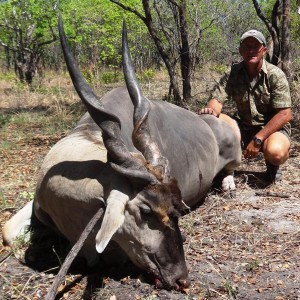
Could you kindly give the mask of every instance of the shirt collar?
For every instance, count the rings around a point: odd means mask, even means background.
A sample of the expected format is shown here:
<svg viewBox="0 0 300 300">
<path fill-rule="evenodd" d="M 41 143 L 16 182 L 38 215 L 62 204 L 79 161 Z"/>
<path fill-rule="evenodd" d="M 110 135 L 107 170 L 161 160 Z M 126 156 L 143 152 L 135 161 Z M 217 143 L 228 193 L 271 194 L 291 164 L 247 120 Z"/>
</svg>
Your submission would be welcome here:
<svg viewBox="0 0 300 300">
<path fill-rule="evenodd" d="M 263 72 L 266 74 L 267 74 L 267 68 L 265 59 L 263 59 L 263 62 L 261 70 Z"/>
<path fill-rule="evenodd" d="M 267 67 L 266 63 L 267 64 L 265 59 L 263 57 L 263 63 L 260 71 L 259 73 L 259 77 L 262 73 L 263 72 L 265 74 L 267 74 Z M 246 69 L 244 65 L 243 60 L 240 64 L 240 69 L 244 69 L 243 70 L 247 75 Z"/>
</svg>

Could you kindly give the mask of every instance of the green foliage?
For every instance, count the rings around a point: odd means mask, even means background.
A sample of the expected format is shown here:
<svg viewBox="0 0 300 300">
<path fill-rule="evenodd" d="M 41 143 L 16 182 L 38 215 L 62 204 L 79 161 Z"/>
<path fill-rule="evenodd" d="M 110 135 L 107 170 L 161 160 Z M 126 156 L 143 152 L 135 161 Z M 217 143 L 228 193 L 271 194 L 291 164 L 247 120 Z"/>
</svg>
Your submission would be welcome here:
<svg viewBox="0 0 300 300">
<path fill-rule="evenodd" d="M 257 269 L 262 266 L 262 262 L 259 260 L 253 260 L 246 265 L 246 270 L 252 272 L 257 271 L 255 270 L 259 270 Z"/>
<path fill-rule="evenodd" d="M 5 126 L 6 124 L 10 122 L 11 116 L 7 114 L 3 113 L 0 112 L 0 128 Z"/>
<path fill-rule="evenodd" d="M 290 38 L 291 47 L 292 65 L 296 74 L 295 74 L 299 78 L 300 70 L 300 62 L 298 58 L 300 55 L 300 16 L 297 12 L 298 7 L 297 6 L 297 1 L 291 1 L 291 12 L 290 16 L 291 20 L 291 40 Z"/>
<path fill-rule="evenodd" d="M 153 69 L 146 69 L 142 71 L 142 73 L 137 75 L 138 80 L 142 82 L 147 82 L 154 78 L 155 72 Z"/>
<path fill-rule="evenodd" d="M 11 81 L 16 79 L 14 78 L 16 78 L 14 73 L 12 72 L 0 72 L 0 80 L 6 80 Z"/>
<path fill-rule="evenodd" d="M 216 0 L 211 1 L 207 0 L 199 0 L 201 15 L 202 40 L 200 46 L 201 59 L 205 62 L 209 60 L 220 61 L 228 65 L 234 61 L 238 61 L 240 58 L 238 51 L 239 39 L 242 33 L 252 28 L 255 28 L 259 30 L 263 30 L 263 24 L 257 17 L 252 1 L 234 0 L 230 0 L 226 1 Z"/>
<path fill-rule="evenodd" d="M 130 45 L 137 45 L 137 39 L 143 39 L 147 32 L 145 27 L 140 20 L 134 17 L 132 13 L 126 12 L 108 0 L 88 0 L 79 2 L 76 0 L 72 0 L 61 6 L 66 32 L 69 37 L 69 40 L 79 45 L 81 53 L 88 53 L 88 62 L 97 65 L 120 65 L 121 59 L 121 36 L 123 21 L 125 19 L 129 30 L 134 32 L 134 35 L 129 35 Z M 132 5 L 140 5 L 139 1 L 131 0 Z M 80 59 L 85 59 L 81 57 Z"/>
<path fill-rule="evenodd" d="M 297 10 L 298 4 L 297 6 L 297 1 L 291 1 L 291 8 L 290 12 L 291 24 L 291 42 L 297 44 L 299 49 L 300 37 L 300 21 L 299 23 L 300 17 L 298 13 L 297 14 Z M 265 0 L 261 1 L 261 7 L 268 20 L 271 20 L 273 8 L 276 2 L 275 0 Z"/>
<path fill-rule="evenodd" d="M 123 74 L 119 73 L 121 72 L 113 71 L 104 71 L 106 72 L 102 72 L 101 77 L 101 81 L 106 84 L 107 84 L 118 82 L 122 77 L 123 79 Z"/>
<path fill-rule="evenodd" d="M 229 281 L 225 281 L 224 284 L 224 288 L 227 292 L 230 297 L 231 298 L 236 299 L 238 294 L 238 290 L 236 286 L 230 282 Z"/>
<path fill-rule="evenodd" d="M 18 198 L 19 198 L 24 201 L 24 199 L 27 203 L 28 202 L 34 199 L 35 192 L 34 194 L 34 192 L 22 191 L 24 192 L 20 192 L 18 196 Z"/>
<path fill-rule="evenodd" d="M 56 24 L 57 17 L 54 7 L 56 1 L 52 0 L 47 1 L 39 0 L 23 0 L 19 1 L 10 0 L 0 3 L 0 26 L 1 30 L 0 37 L 0 45 L 6 49 L 6 63 L 7 67 L 14 65 L 15 71 L 20 81 L 31 85 L 34 76 L 35 76 L 40 65 L 40 60 L 43 47 L 55 40 L 55 35 L 53 29 Z"/>
<path fill-rule="evenodd" d="M 12 249 L 15 256 L 15 257 L 19 258 L 23 256 L 21 249 L 24 248 L 24 249 L 29 247 L 31 243 L 30 238 L 30 231 L 29 226 L 28 226 L 23 233 L 19 234 L 14 240 L 14 245 Z"/>
<path fill-rule="evenodd" d="M 11 115 L 10 122 L 11 123 L 18 125 L 26 124 L 32 122 L 32 116 L 29 112 L 26 112 L 22 113 L 18 113 Z"/>
<path fill-rule="evenodd" d="M 14 32 L 8 27 L 19 27 L 23 37 L 27 36 L 32 28 L 34 33 L 29 40 L 24 39 L 27 48 L 32 50 L 36 49 L 37 45 L 51 39 L 53 34 L 58 38 L 57 24 L 58 12 L 62 14 L 65 30 L 73 53 L 81 69 L 88 70 L 85 74 L 89 82 L 93 82 L 97 77 L 95 70 L 102 69 L 109 69 L 111 65 L 120 68 L 121 64 L 121 35 L 123 19 L 127 23 L 129 43 L 132 57 L 141 80 L 148 80 L 152 78 L 151 70 L 158 65 L 162 65 L 162 61 L 158 56 L 157 51 L 145 25 L 135 14 L 124 10 L 109 0 L 61 0 L 58 7 L 57 0 L 46 1 L 42 0 L 10 0 L 0 2 L 0 41 L 14 48 L 16 45 L 14 41 Z M 240 35 L 251 27 L 262 31 L 268 37 L 269 35 L 265 26 L 256 14 L 252 1 L 234 0 L 187 0 L 187 20 L 191 51 L 195 57 L 196 67 L 209 61 L 216 61 L 226 65 L 241 58 L 237 50 Z M 160 1 L 148 0 L 152 11 L 159 12 L 153 16 L 153 23 L 158 29 L 159 38 L 169 53 L 177 63 L 178 45 L 174 42 L 178 37 L 179 33 L 173 17 L 175 11 L 170 2 L 165 0 Z M 46 67 L 57 68 L 64 66 L 59 41 L 54 44 L 45 45 L 39 52 Z M 293 54 L 293 59 L 299 56 L 300 28 L 299 16 L 296 12 L 296 1 L 293 0 L 291 10 L 291 39 Z M 135 9 L 143 16 L 142 2 L 138 0 L 120 0 L 121 3 Z M 263 0 L 259 3 L 269 19 L 275 0 Z M 105 71 L 102 82 L 112 82 L 120 79 L 119 75 Z M 20 54 L 9 51 L 9 60 L 3 50 L 0 59 L 7 66 L 7 61 L 11 61 Z M 0 79 L 6 77 L 13 78 L 10 72 L 6 75 L 0 74 Z"/>
<path fill-rule="evenodd" d="M 47 1 L 39 0 L 23 0 L 21 1 L 7 1 L 0 4 L 0 24 L 2 24 L 3 31 L 0 37 L 4 43 L 9 44 L 9 40 L 15 32 L 11 28 L 18 28 L 21 30 L 24 37 L 33 29 L 33 35 L 24 40 L 30 48 L 34 43 L 40 43 L 46 41 L 52 36 L 51 27 L 55 27 L 57 22 L 56 11 L 53 9 L 55 5 L 56 1 L 52 0 Z"/>
<path fill-rule="evenodd" d="M 9 208 L 10 207 L 10 203 L 9 203 L 4 195 L 4 193 L 2 189 L 0 189 L 0 208 L 3 212 L 6 208 Z M 0 146 L 1 148 L 1 143 Z"/>
<path fill-rule="evenodd" d="M 152 69 L 147 69 L 143 71 L 143 77 L 147 79 L 148 80 L 153 79 L 155 74 L 155 71 Z"/>
<path fill-rule="evenodd" d="M 0 144 L 0 150 L 9 150 L 13 148 L 14 144 L 14 142 L 10 141 L 1 141 Z"/>
<path fill-rule="evenodd" d="M 221 64 L 215 64 L 210 67 L 211 70 L 216 72 L 221 75 L 223 75 L 225 73 L 228 68 L 228 66 Z"/>
</svg>

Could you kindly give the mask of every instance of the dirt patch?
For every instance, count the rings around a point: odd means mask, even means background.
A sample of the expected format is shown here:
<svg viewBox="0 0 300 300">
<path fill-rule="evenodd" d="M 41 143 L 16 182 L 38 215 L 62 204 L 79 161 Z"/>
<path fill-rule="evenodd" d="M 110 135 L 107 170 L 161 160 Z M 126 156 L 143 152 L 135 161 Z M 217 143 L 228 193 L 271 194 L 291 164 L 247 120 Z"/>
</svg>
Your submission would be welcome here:
<svg viewBox="0 0 300 300">
<path fill-rule="evenodd" d="M 186 237 L 184 246 L 190 273 L 191 286 L 184 294 L 173 291 L 156 290 L 152 282 L 148 281 L 144 274 L 129 263 L 118 266 L 101 266 L 94 270 L 78 269 L 78 261 L 61 286 L 60 298 L 65 299 L 114 299 L 113 296 L 120 300 L 131 299 L 276 299 L 300 299 L 300 265 L 299 260 L 300 250 L 300 207 L 299 203 L 300 193 L 300 172 L 298 166 L 299 144 L 294 141 L 289 161 L 283 166 L 284 180 L 278 185 L 267 186 L 262 177 L 264 169 L 264 161 L 260 158 L 254 161 L 244 161 L 237 173 L 236 179 L 238 188 L 236 199 L 227 199 L 226 195 L 222 195 L 213 191 L 208 195 L 204 204 L 181 219 L 181 227 Z M 62 260 L 67 253 L 65 242 L 59 241 L 60 245 L 44 245 L 42 249 L 26 252 L 26 264 L 24 264 L 24 252 L 11 255 L 2 261 L 0 267 L 0 279 L 2 299 L 43 299 L 52 282 Z M 40 138 L 38 152 L 35 142 L 24 144 L 22 149 L 11 151 L 2 157 L 4 164 L 1 171 L 3 192 L 9 201 L 13 201 L 21 190 L 31 190 L 35 184 L 31 174 L 37 172 L 37 167 L 48 150 L 47 139 Z M 2 210 L 2 224 L 17 208 Z M 10 251 L 6 248 L 1 248 L 0 256 L 5 257 Z M 18 198 L 19 205 L 26 200 Z M 262 191 L 266 196 L 255 194 Z"/>
</svg>

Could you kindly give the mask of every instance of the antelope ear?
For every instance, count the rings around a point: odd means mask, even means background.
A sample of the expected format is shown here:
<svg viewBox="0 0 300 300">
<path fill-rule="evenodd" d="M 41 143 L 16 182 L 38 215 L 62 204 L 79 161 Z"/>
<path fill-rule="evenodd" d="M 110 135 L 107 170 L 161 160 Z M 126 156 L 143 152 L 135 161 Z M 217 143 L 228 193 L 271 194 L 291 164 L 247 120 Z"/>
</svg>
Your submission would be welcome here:
<svg viewBox="0 0 300 300">
<path fill-rule="evenodd" d="M 112 190 L 107 200 L 107 205 L 104 217 L 102 223 L 101 227 L 96 236 L 96 248 L 97 252 L 102 253 L 105 249 L 107 245 L 116 231 L 121 227 L 125 219 L 125 215 L 124 212 L 126 204 L 129 200 L 129 196 L 116 190 Z"/>
</svg>

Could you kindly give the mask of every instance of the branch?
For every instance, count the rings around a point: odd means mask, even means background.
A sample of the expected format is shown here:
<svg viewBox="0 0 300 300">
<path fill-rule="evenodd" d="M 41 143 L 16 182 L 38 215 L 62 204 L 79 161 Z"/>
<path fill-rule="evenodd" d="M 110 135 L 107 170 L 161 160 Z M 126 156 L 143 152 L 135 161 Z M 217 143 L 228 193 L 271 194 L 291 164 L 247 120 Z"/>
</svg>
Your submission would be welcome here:
<svg viewBox="0 0 300 300">
<path fill-rule="evenodd" d="M 272 25 L 267 19 L 264 13 L 263 13 L 257 0 L 252 0 L 257 14 L 260 19 L 264 22 L 268 29 L 271 34 L 272 34 L 273 30 Z"/>
<path fill-rule="evenodd" d="M 218 17 L 214 17 L 216 18 L 211 19 L 209 24 L 205 27 L 201 29 L 202 32 L 206 30 L 211 27 L 214 23 L 215 22 L 220 18 Z"/>
<path fill-rule="evenodd" d="M 176 3 L 176 2 L 172 0 L 168 0 L 168 2 L 169 2 L 174 5 L 174 6 L 179 7 L 178 3 Z"/>
<path fill-rule="evenodd" d="M 167 28 L 169 31 L 174 33 L 174 29 L 173 27 L 171 31 L 166 25 L 163 24 L 163 19 L 160 12 L 161 10 L 158 6 L 157 8 L 157 3 L 154 1 L 153 5 L 154 9 L 157 14 L 158 19 L 161 30 L 162 34 L 163 33 L 167 40 L 171 40 L 172 37 L 165 28 Z"/>
<path fill-rule="evenodd" d="M 150 34 L 156 46 L 162 57 L 166 64 L 166 60 L 169 60 L 168 54 L 166 52 L 162 42 L 161 39 L 160 39 L 156 29 L 154 28 L 153 24 L 151 11 L 148 0 L 144 0 L 142 1 L 145 14 L 145 25 L 147 26 L 149 34 Z"/>
<path fill-rule="evenodd" d="M 101 217 L 103 213 L 103 208 L 100 208 L 86 226 L 80 236 L 77 242 L 76 242 L 67 256 L 63 264 L 60 269 L 59 273 L 56 276 L 46 296 L 46 300 L 51 300 L 55 299 L 55 298 L 59 285 L 65 276 L 73 261 L 82 247 L 89 234 L 94 227 L 97 222 Z"/>
<path fill-rule="evenodd" d="M 50 44 L 57 40 L 57 37 L 55 36 L 54 35 L 53 39 L 43 42 L 38 44 L 38 47 L 41 47 L 45 45 Z"/>
<path fill-rule="evenodd" d="M 17 52 L 18 50 L 9 46 L 6 44 L 1 40 L 0 41 L 0 45 L 9 50 L 14 51 L 12 52 Z"/>
<path fill-rule="evenodd" d="M 18 27 L 14 27 L 10 25 L 6 24 L 4 25 L 5 24 L 0 24 L 0 27 L 3 27 L 14 31 L 18 31 L 20 29 Z"/>
<path fill-rule="evenodd" d="M 52 24 L 51 26 L 51 21 L 52 20 L 48 19 L 48 24 L 53 37 L 53 41 L 57 40 L 57 37 L 54 30 L 53 29 Z"/>
<path fill-rule="evenodd" d="M 260 196 L 273 197 L 288 198 L 291 196 L 283 193 L 279 193 L 266 191 L 257 191 L 256 190 L 255 195 Z"/>
<path fill-rule="evenodd" d="M 275 3 L 273 8 L 272 15 L 273 24 L 269 22 L 264 14 L 261 10 L 261 9 L 257 0 L 252 0 L 258 16 L 266 25 L 268 30 L 271 35 L 274 44 L 272 57 L 270 59 L 272 64 L 277 65 L 280 54 L 280 44 L 279 40 L 278 27 L 276 23 L 276 21 L 274 25 L 274 19 L 278 16 L 278 12 L 279 0 L 276 0 L 276 3 Z"/>
<path fill-rule="evenodd" d="M 33 50 L 30 49 L 26 47 L 24 47 L 23 50 L 29 53 L 33 53 Z"/>
<path fill-rule="evenodd" d="M 1 40 L 0 41 L 0 45 L 7 49 L 12 51 L 15 52 L 19 52 L 20 50 L 21 49 L 13 48 L 10 46 L 6 44 Z M 29 53 L 33 53 L 33 51 L 31 49 L 24 47 L 23 50 Z"/>
<path fill-rule="evenodd" d="M 35 24 L 32 24 L 28 26 L 26 34 L 26 43 L 28 46 L 31 42 L 33 33 L 35 29 Z"/>
<path fill-rule="evenodd" d="M 278 29 L 279 23 L 279 18 L 278 16 L 279 12 L 280 2 L 281 1 L 277 0 L 274 5 L 273 7 L 272 14 L 272 25 L 276 32 L 277 36 L 279 36 L 279 27 Z M 281 9 L 282 11 L 282 8 Z"/>
<path fill-rule="evenodd" d="M 113 3 L 121 7 L 121 8 L 134 14 L 144 22 L 145 22 L 145 17 L 142 15 L 136 10 L 119 2 L 119 0 L 109 0 Z"/>
</svg>

